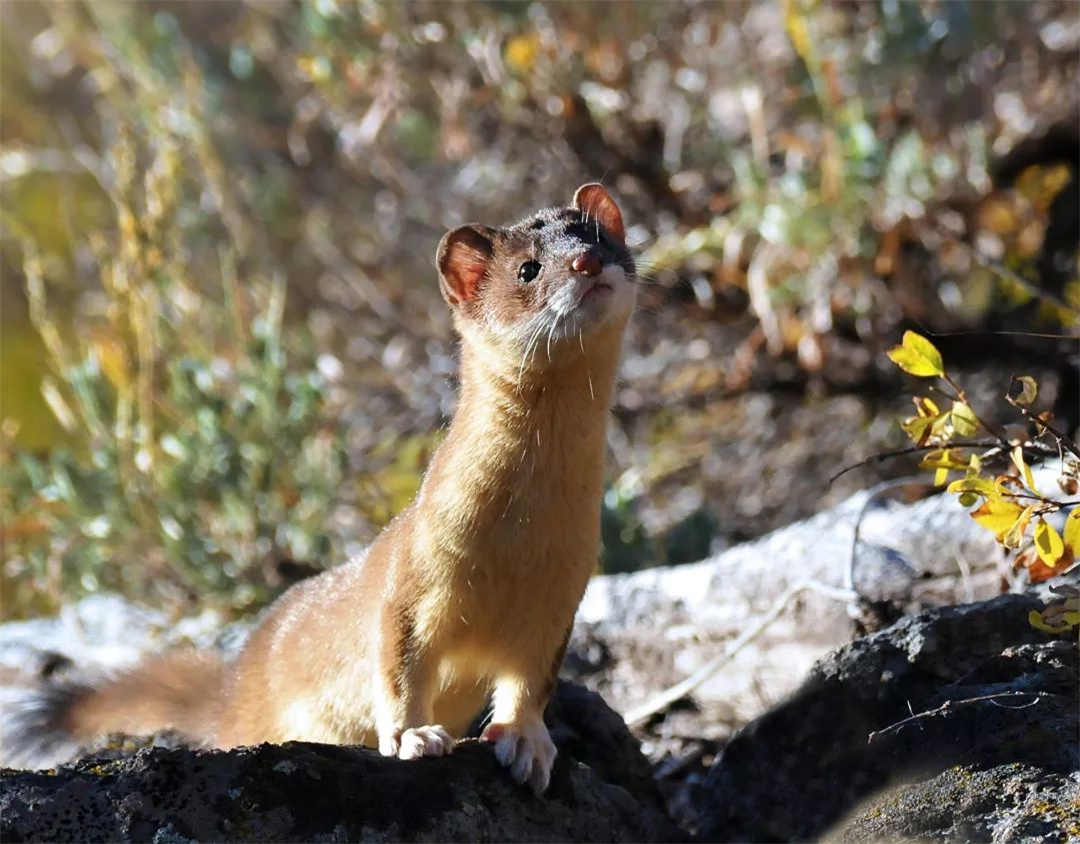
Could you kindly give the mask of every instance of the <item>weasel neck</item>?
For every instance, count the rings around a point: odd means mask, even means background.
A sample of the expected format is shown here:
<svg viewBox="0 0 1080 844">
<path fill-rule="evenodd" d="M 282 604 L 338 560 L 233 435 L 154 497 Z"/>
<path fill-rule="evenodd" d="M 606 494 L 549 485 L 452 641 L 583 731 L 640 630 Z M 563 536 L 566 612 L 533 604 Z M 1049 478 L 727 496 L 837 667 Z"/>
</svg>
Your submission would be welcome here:
<svg viewBox="0 0 1080 844">
<path fill-rule="evenodd" d="M 509 356 L 480 339 L 468 336 L 462 344 L 460 397 L 452 428 L 464 428 L 477 435 L 485 435 L 530 449 L 529 441 L 540 435 L 539 447 L 547 460 L 556 458 L 554 452 L 574 450 L 572 441 L 587 441 L 595 448 L 595 440 L 603 441 L 619 360 L 622 338 L 622 326 L 612 326 L 575 340 L 564 341 L 549 359 L 546 348 L 537 350 L 535 359 L 524 364 L 515 356 Z"/>
<path fill-rule="evenodd" d="M 607 331 L 597 331 L 580 342 L 563 343 L 552 362 L 519 372 L 519 362 L 466 335 L 462 347 L 460 402 L 447 436 L 431 465 L 421 497 L 423 507 L 433 506 L 441 528 L 459 536 L 455 543 L 499 524 L 541 523 L 552 520 L 567 521 L 590 533 L 598 531 L 606 428 L 622 342 L 622 325 Z"/>
</svg>

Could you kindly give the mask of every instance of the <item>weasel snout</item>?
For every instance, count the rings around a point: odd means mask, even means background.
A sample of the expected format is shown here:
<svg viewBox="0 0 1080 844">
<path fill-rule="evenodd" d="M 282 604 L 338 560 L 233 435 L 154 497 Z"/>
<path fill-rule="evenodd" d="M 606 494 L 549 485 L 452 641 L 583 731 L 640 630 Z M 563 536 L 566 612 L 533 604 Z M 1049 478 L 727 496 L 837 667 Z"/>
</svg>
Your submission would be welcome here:
<svg viewBox="0 0 1080 844">
<path fill-rule="evenodd" d="M 587 277 L 594 277 L 599 275 L 603 269 L 603 263 L 599 255 L 589 249 L 575 256 L 570 264 L 573 271 Z"/>
</svg>

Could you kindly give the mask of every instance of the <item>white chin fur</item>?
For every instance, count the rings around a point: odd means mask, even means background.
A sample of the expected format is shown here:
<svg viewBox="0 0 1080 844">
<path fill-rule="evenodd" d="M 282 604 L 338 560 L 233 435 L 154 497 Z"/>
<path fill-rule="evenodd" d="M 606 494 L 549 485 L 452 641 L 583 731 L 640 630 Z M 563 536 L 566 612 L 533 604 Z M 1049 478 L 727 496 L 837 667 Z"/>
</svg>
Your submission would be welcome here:
<svg viewBox="0 0 1080 844">
<path fill-rule="evenodd" d="M 573 334 L 582 328 L 602 323 L 613 317 L 626 315 L 632 311 L 636 297 L 636 286 L 628 279 L 624 269 L 617 265 L 607 265 L 599 276 L 594 278 L 576 277 L 561 288 L 552 298 L 546 309 L 562 321 L 573 322 Z M 611 286 L 611 291 L 584 300 L 586 294 L 596 283 L 605 283 Z"/>
<path fill-rule="evenodd" d="M 569 281 L 553 295 L 542 312 L 530 319 L 512 326 L 500 326 L 489 322 L 489 328 L 498 334 L 512 339 L 515 344 L 527 347 L 531 352 L 535 346 L 546 350 L 560 342 L 572 339 L 578 343 L 578 336 L 611 321 L 628 317 L 634 308 L 637 292 L 636 286 L 620 265 L 608 265 L 599 276 L 594 278 L 576 277 Z M 610 291 L 585 299 L 585 294 L 596 282 L 605 282 L 611 286 Z"/>
</svg>

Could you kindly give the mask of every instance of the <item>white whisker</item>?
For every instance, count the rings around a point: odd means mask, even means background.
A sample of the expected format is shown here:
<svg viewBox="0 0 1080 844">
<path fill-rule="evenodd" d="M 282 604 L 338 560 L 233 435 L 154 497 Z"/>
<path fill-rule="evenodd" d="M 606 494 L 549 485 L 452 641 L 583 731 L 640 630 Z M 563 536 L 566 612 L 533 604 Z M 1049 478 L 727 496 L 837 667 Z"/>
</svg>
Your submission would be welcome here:
<svg viewBox="0 0 1080 844">
<path fill-rule="evenodd" d="M 531 332 L 528 337 L 527 341 L 524 348 L 518 374 L 518 391 L 520 395 L 523 384 L 523 378 L 526 361 L 529 357 L 530 349 L 539 339 L 540 334 L 544 327 L 544 313 L 542 312 L 527 323 L 526 330 Z M 531 329 L 534 322 L 536 326 L 535 330 Z"/>
<path fill-rule="evenodd" d="M 592 379 L 591 378 L 591 368 L 589 365 L 589 359 L 585 352 L 583 340 L 583 329 L 579 328 L 578 332 L 579 344 L 582 354 L 586 364 L 586 368 L 591 400 L 595 402 L 595 396 Z"/>
</svg>

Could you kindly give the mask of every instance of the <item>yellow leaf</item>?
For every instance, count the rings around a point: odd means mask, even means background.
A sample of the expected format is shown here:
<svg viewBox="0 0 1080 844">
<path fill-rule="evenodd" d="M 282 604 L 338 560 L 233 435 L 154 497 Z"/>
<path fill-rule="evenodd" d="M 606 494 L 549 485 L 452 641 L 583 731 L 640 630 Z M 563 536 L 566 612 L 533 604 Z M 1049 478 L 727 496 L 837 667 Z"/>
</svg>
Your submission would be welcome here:
<svg viewBox="0 0 1080 844">
<path fill-rule="evenodd" d="M 1030 610 L 1028 617 L 1029 624 L 1036 629 L 1046 633 L 1055 634 L 1066 632 L 1070 629 L 1067 624 L 1062 626 L 1053 626 L 1045 622 L 1042 615 L 1038 610 Z"/>
<path fill-rule="evenodd" d="M 913 401 L 916 407 L 919 417 L 934 418 L 940 416 L 940 411 L 937 405 L 928 397 L 914 397 Z"/>
<path fill-rule="evenodd" d="M 1033 377 L 1029 376 L 1021 376 L 1014 378 L 1014 382 L 1021 384 L 1021 391 L 1019 395 L 1015 397 L 1015 401 L 1019 404 L 1024 405 L 1028 405 L 1032 404 L 1037 396 L 1038 389 L 1037 383 Z"/>
<path fill-rule="evenodd" d="M 1055 634 L 1066 632 L 1080 625 L 1080 611 L 1074 605 L 1074 600 L 1068 600 L 1063 603 L 1055 602 L 1050 604 L 1041 611 L 1032 610 L 1028 617 L 1029 623 L 1034 627 L 1042 631 Z"/>
<path fill-rule="evenodd" d="M 1015 184 L 1017 192 L 1029 199 L 1039 212 L 1046 213 L 1058 193 L 1068 184 L 1072 172 L 1067 164 L 1029 166 L 1020 173 Z"/>
<path fill-rule="evenodd" d="M 930 341 L 912 331 L 906 331 L 903 337 L 902 344 L 889 350 L 887 354 L 892 361 L 904 371 L 910 374 L 921 377 L 936 377 L 944 374 L 943 361 L 940 353 Z"/>
<path fill-rule="evenodd" d="M 1024 510 L 1021 506 L 1010 501 L 992 499 L 985 501 L 981 506 L 971 513 L 972 518 L 982 526 L 995 534 L 1000 541 L 1005 535 L 1017 522 Z M 955 484 L 962 483 L 970 479 L 965 479 L 949 486 L 950 492 Z"/>
<path fill-rule="evenodd" d="M 788 0 L 782 3 L 785 27 L 792 44 L 800 58 L 809 65 L 813 65 L 813 42 L 811 38 L 805 14 L 799 3 Z"/>
<path fill-rule="evenodd" d="M 1025 462 L 1022 446 L 1016 446 L 1011 453 L 1011 459 L 1021 473 L 1021 475 L 1029 490 L 1037 492 L 1030 467 Z"/>
<path fill-rule="evenodd" d="M 1003 536 L 998 539 L 1004 547 L 1011 549 L 1019 548 L 1023 541 L 1027 529 L 1034 511 L 1034 505 L 1023 508 L 1016 521 Z"/>
<path fill-rule="evenodd" d="M 1018 227 L 1016 203 L 1018 198 L 1005 196 L 1000 194 L 992 196 L 982 203 L 978 213 L 980 227 L 989 229 L 995 234 L 1002 236 L 1008 236 L 1014 234 Z"/>
<path fill-rule="evenodd" d="M 534 66 L 539 50 L 537 38 L 533 35 L 519 35 L 510 39 L 505 48 L 505 60 L 515 70 L 521 73 L 528 73 Z"/>
<path fill-rule="evenodd" d="M 954 430 L 960 436 L 967 437 L 975 434 L 978 428 L 978 422 L 974 413 L 970 407 L 966 404 L 961 402 L 954 402 L 951 413 Z"/>
<path fill-rule="evenodd" d="M 974 476 L 969 476 L 952 482 L 947 488 L 947 492 L 952 493 L 972 493 L 994 499 L 1000 498 L 1000 492 L 994 483 L 987 479 Z"/>
<path fill-rule="evenodd" d="M 929 418 L 919 417 L 912 417 L 901 422 L 901 428 L 917 446 L 922 446 L 928 442 L 931 427 L 934 420 Z"/>
<path fill-rule="evenodd" d="M 1071 550 L 1074 559 L 1080 559 L 1080 507 L 1076 507 L 1070 512 L 1066 520 L 1063 533 L 1063 544 Z"/>
<path fill-rule="evenodd" d="M 957 452 L 951 449 L 937 449 L 924 456 L 920 464 L 920 468 L 931 468 L 936 470 L 934 480 L 934 485 L 941 486 L 946 482 L 950 470 L 962 470 L 967 468 L 968 464 Z"/>
<path fill-rule="evenodd" d="M 1022 490 L 1023 485 L 1019 478 L 1007 474 L 1003 474 L 997 476 L 994 480 L 994 484 L 996 489 L 999 494 L 1003 494 L 1008 491 L 1007 487 L 1015 487 Z"/>
<path fill-rule="evenodd" d="M 950 422 L 951 414 L 947 412 L 932 420 L 932 424 L 930 429 L 931 437 L 935 438 L 939 441 L 946 441 L 951 438 Z"/>
<path fill-rule="evenodd" d="M 1047 625 L 1045 623 L 1040 612 L 1036 610 L 1030 610 L 1028 617 L 1029 625 L 1043 632 L 1054 633 L 1058 632 L 1058 630 Z"/>
<path fill-rule="evenodd" d="M 95 331 L 92 338 L 92 346 L 103 372 L 117 390 L 123 392 L 129 390 L 132 384 L 132 375 L 127 364 L 125 349 L 118 340 L 103 330 Z"/>
<path fill-rule="evenodd" d="M 1049 567 L 1054 567 L 1064 554 L 1064 542 L 1055 528 L 1041 518 L 1036 525 L 1035 532 L 1035 548 L 1041 560 Z"/>
<path fill-rule="evenodd" d="M 919 465 L 920 468 L 926 468 L 956 470 L 962 470 L 968 468 L 968 462 L 962 459 L 954 449 L 935 449 L 924 456 Z"/>
</svg>

